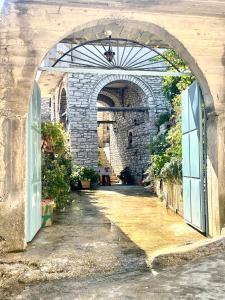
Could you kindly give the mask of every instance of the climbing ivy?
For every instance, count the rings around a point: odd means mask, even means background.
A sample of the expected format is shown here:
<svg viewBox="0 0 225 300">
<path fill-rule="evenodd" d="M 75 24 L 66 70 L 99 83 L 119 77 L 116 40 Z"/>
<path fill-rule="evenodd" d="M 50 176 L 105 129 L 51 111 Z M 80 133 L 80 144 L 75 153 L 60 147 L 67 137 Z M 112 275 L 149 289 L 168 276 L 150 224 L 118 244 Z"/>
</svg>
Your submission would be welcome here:
<svg viewBox="0 0 225 300">
<path fill-rule="evenodd" d="M 172 106 L 172 114 L 170 118 L 170 127 L 165 135 L 159 135 L 149 143 L 150 157 L 150 166 L 148 170 L 148 176 L 146 181 L 150 182 L 155 179 L 162 179 L 166 181 L 177 182 L 181 182 L 182 176 L 182 144 L 181 121 L 181 93 L 195 80 L 195 76 L 189 76 L 176 77 L 166 76 L 163 80 L 163 93 Z M 170 49 L 163 53 L 169 61 L 171 61 L 183 71 L 188 71 L 189 69 L 183 59 L 181 59 L 175 51 Z"/>
</svg>

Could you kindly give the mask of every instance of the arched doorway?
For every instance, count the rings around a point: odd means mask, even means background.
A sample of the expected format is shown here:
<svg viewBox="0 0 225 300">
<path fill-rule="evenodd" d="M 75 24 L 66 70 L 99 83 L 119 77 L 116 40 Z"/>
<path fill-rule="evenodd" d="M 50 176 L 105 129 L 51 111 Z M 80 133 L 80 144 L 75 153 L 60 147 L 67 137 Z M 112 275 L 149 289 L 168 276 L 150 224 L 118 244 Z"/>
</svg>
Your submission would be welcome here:
<svg viewBox="0 0 225 300">
<path fill-rule="evenodd" d="M 155 20 L 155 24 L 150 24 L 146 22 L 136 20 L 134 21 L 121 21 L 117 27 L 123 26 L 124 22 L 129 25 L 129 32 L 136 28 L 132 34 L 136 34 L 138 30 L 145 28 L 147 32 L 154 32 L 161 36 L 170 43 L 187 62 L 191 69 L 198 79 L 202 88 L 205 97 L 206 107 L 209 111 L 214 111 L 214 104 L 208 85 L 207 80 L 211 83 L 209 74 L 206 79 L 197 63 L 203 66 L 200 56 L 196 55 L 197 64 L 193 58 L 196 52 L 192 49 L 193 56 L 190 53 L 190 47 L 186 48 L 183 46 L 181 41 L 186 41 L 182 37 L 182 33 L 177 32 L 177 36 L 174 32 L 171 25 L 163 29 L 163 21 L 161 19 L 153 18 Z M 211 183 L 216 182 L 217 191 L 216 196 L 218 203 L 217 207 L 222 207 L 224 204 L 219 205 L 219 198 L 222 199 L 223 191 L 222 185 L 218 186 L 218 177 L 223 179 L 222 172 L 223 174 L 222 168 L 218 164 L 218 159 L 219 151 L 216 151 L 216 159 L 215 156 L 215 151 L 212 152 L 208 151 L 209 158 L 210 178 Z M 22 81 L 27 79 L 27 87 L 23 91 L 23 106 L 16 106 L 13 111 L 23 115 L 27 112 L 28 102 L 30 97 L 31 83 L 34 77 L 35 69 L 39 64 L 35 62 L 32 62 L 33 64 L 31 68 L 27 64 L 27 69 L 31 70 L 31 72 L 23 72 L 22 77 L 19 77 Z M 64 29 L 49 39 L 48 44 L 39 52 L 37 61 L 40 62 L 47 49 L 50 49 L 52 44 L 62 36 L 66 32 L 72 31 L 72 26 L 67 24 Z M 213 220 L 212 230 L 212 234 L 220 231 L 222 227 L 223 219 L 220 215 L 218 209 L 212 209 Z M 25 193 L 23 189 L 18 190 L 17 204 L 20 212 L 19 215 L 24 215 L 23 206 Z M 14 186 L 18 183 L 20 187 L 24 186 L 25 176 L 21 176 L 21 172 L 14 174 L 13 181 L 9 184 Z M 215 132 L 218 128 L 213 118 L 208 124 L 210 128 L 208 126 L 208 141 L 210 141 L 210 135 L 215 136 Z M 15 87 L 13 87 L 14 93 L 11 87 L 7 87 L 2 92 L 8 94 L 7 98 L 11 99 L 15 99 Z M 12 192 L 10 186 L 6 185 L 4 193 L 11 202 L 12 200 Z M 17 127 L 20 133 L 24 136 L 25 132 L 23 131 L 25 119 L 21 119 Z M 106 27 L 110 24 L 116 23 L 114 21 L 105 20 L 98 22 L 98 26 Z M 13 146 L 10 151 L 12 151 L 20 149 L 19 153 L 24 153 L 24 145 L 18 148 L 18 143 Z M 25 167 L 21 167 L 21 158 L 18 162 L 14 156 L 15 164 L 19 169 L 23 168 L 23 174 L 25 174 Z M 93 23 L 88 25 L 79 23 L 80 26 L 85 29 L 89 30 Z M 216 144 L 217 150 L 222 147 L 219 139 Z M 3 203 L 2 206 L 3 212 L 7 210 L 8 206 Z M 24 232 L 21 231 L 18 236 L 22 237 L 19 241 L 23 240 Z M 18 95 L 21 95 L 21 87 L 17 87 Z M 215 199 L 211 192 L 209 194 L 211 201 Z M 7 226 L 6 231 L 11 232 L 11 225 Z M 23 247 L 23 242 L 18 242 L 18 247 Z M 8 147 L 3 147 L 3 152 L 7 151 Z M 16 141 L 16 135 L 13 135 L 12 140 Z M 3 162 L 3 168 L 7 163 L 8 162 Z M 19 217 L 17 222 L 21 222 L 21 218 Z M 167 32 L 171 30 L 174 35 Z M 216 95 L 215 90 L 213 90 L 213 95 Z M 218 139 L 222 137 L 222 136 L 218 134 Z M 8 177 L 5 172 L 4 178 Z M 41 35 L 37 38 L 41 40 Z M 5 127 L 2 131 L 6 132 Z M 23 160 L 25 163 L 25 156 Z M 13 210 L 12 212 L 8 214 L 13 214 Z M 10 170 L 6 172 L 11 172 Z"/>
<path fill-rule="evenodd" d="M 148 165 L 149 161 L 148 143 L 157 131 L 155 124 L 156 119 L 158 114 L 157 107 L 161 106 L 159 111 L 164 113 L 168 111 L 166 103 L 160 105 L 151 89 L 151 87 L 146 81 L 142 80 L 135 76 L 127 76 L 126 80 L 122 80 L 122 76 L 116 75 L 103 78 L 105 86 L 102 87 L 102 80 L 98 83 L 93 91 L 93 96 L 101 88 L 97 98 L 98 102 L 104 102 L 108 107 L 102 108 L 98 107 L 98 122 L 100 117 L 99 113 L 103 114 L 104 122 L 99 122 L 103 130 L 108 127 L 108 131 L 109 143 L 101 146 L 108 157 L 112 168 L 118 177 L 122 169 L 129 168 L 134 182 L 139 183 L 143 180 L 143 174 Z M 109 105 L 106 96 L 111 99 L 114 99 L 113 105 Z M 143 88 L 145 86 L 145 92 Z"/>
<path fill-rule="evenodd" d="M 187 67 L 181 65 L 179 69 L 173 61 L 165 56 L 163 48 L 155 49 L 135 41 L 115 38 L 114 40 L 110 35 L 107 39 L 101 39 L 82 43 L 68 50 L 57 59 L 56 57 L 52 67 L 59 65 L 57 71 L 65 71 L 66 66 L 69 73 L 72 72 L 71 79 L 74 83 L 72 85 L 76 88 L 73 93 L 74 108 L 83 112 L 76 115 L 81 117 L 85 115 L 90 117 L 88 124 L 83 124 L 82 128 L 89 128 L 88 130 L 93 132 L 91 136 L 82 139 L 86 149 L 86 154 L 82 153 L 82 160 L 79 161 L 79 157 L 75 158 L 75 162 L 85 164 L 90 163 L 88 153 L 92 147 L 88 148 L 88 141 L 95 144 L 95 130 L 94 128 L 95 116 L 88 111 L 94 106 L 100 89 L 104 86 L 109 89 L 109 82 L 112 81 L 111 86 L 118 87 L 123 84 L 120 80 L 125 82 L 130 80 L 135 85 L 139 85 L 146 101 L 146 107 L 132 107 L 130 108 L 124 107 L 124 89 L 122 89 L 121 98 L 119 102 L 122 107 L 114 108 L 115 111 L 123 111 L 123 118 L 117 123 L 122 125 L 118 132 L 122 132 L 126 129 L 126 136 L 122 136 L 121 140 L 126 143 L 125 152 L 122 145 L 120 145 L 123 157 L 127 157 L 124 162 L 125 165 L 133 163 L 132 167 L 127 165 L 123 167 L 130 167 L 134 170 L 138 164 L 141 170 L 136 171 L 136 181 L 141 181 L 142 176 L 145 165 L 142 166 L 140 151 L 143 157 L 147 156 L 147 144 L 146 140 L 143 149 L 135 149 L 133 131 L 135 131 L 131 124 L 125 120 L 124 125 L 122 120 L 125 119 L 125 111 L 129 110 L 135 112 L 147 110 L 151 114 L 150 118 L 153 123 L 159 111 L 163 113 L 163 102 L 157 103 L 159 96 L 153 97 L 152 89 L 149 85 L 149 77 L 145 78 L 146 75 L 159 76 L 188 76 Z M 202 209 L 205 198 L 197 206 L 199 211 L 198 215 L 205 219 L 206 211 Z M 77 136 L 73 139 L 79 141 L 75 148 L 78 154 L 80 149 L 79 136 L 85 137 L 85 132 L 81 133 L 80 128 Z M 133 120 L 134 125 L 140 128 L 140 124 L 145 122 L 140 121 L 138 117 Z M 193 183 L 189 191 L 184 191 L 184 195 L 191 198 L 193 193 L 192 189 Z M 144 132 L 138 136 L 136 135 L 139 139 L 144 136 L 148 136 L 152 128 L 147 128 L 147 134 Z M 203 192 L 199 190 L 195 202 L 202 198 Z M 206 171 L 201 179 L 201 190 L 205 182 Z M 193 143 L 197 143 L 196 148 L 200 144 L 202 132 L 199 131 L 199 140 Z M 194 205 L 189 203 L 185 209 L 191 210 Z M 80 74 L 72 73 L 79 70 L 82 73 L 81 67 L 82 65 L 84 74 Z M 203 169 L 203 159 L 199 159 L 200 168 Z M 193 98 L 190 103 L 196 105 L 197 98 Z M 196 226 L 205 233 L 205 226 Z M 82 97 L 83 103 L 80 105 L 75 103 L 80 103 L 78 97 Z M 91 157 L 93 166 L 97 165 L 95 160 Z M 176 73 L 165 72 L 172 68 Z M 88 89 L 86 92 L 85 83 L 89 82 Z M 105 77 L 104 73 L 115 73 Z M 192 218 L 186 218 L 193 225 Z M 96 78 L 90 77 L 96 73 Z M 201 156 L 203 151 L 199 151 L 199 156 Z M 135 94 L 135 88 L 133 88 L 133 94 Z M 202 223 L 198 220 L 196 224 Z M 189 185 L 184 185 L 187 189 Z M 194 94 L 190 93 L 191 98 Z M 202 107 L 199 103 L 197 106 Z M 75 66 L 74 70 L 71 66 Z M 42 70 L 50 70 L 47 68 Z M 126 104 L 130 106 L 130 102 Z M 189 202 L 193 201 L 189 198 Z M 185 115 L 185 110 L 182 111 Z M 79 81 L 78 85 L 75 83 Z M 190 166 L 193 164 L 189 162 Z"/>
</svg>

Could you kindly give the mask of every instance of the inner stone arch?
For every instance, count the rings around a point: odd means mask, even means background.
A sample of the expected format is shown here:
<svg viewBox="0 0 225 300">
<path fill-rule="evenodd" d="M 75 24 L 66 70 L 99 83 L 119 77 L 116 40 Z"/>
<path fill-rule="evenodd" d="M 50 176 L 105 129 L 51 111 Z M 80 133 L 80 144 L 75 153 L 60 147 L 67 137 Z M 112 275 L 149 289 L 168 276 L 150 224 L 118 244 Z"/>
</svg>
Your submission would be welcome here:
<svg viewBox="0 0 225 300">
<path fill-rule="evenodd" d="M 118 176 L 123 169 L 129 168 L 135 183 L 140 183 L 143 178 L 143 174 L 148 166 L 149 153 L 147 147 L 150 140 L 157 132 L 155 121 L 158 115 L 157 106 L 159 95 L 154 95 L 152 91 L 153 85 L 151 87 L 148 82 L 149 78 L 137 79 L 132 76 L 122 77 L 123 76 L 109 76 L 102 81 L 95 89 L 92 96 L 96 99 L 96 89 L 99 93 L 97 96 L 97 108 L 98 124 L 98 136 L 99 158 L 99 164 L 102 166 L 110 166 L 114 174 Z M 112 99 L 114 105 L 109 105 L 109 102 L 103 101 L 106 96 Z M 167 106 L 161 104 L 161 111 L 167 111 Z"/>
<path fill-rule="evenodd" d="M 141 181 L 143 172 L 147 167 L 149 155 L 147 147 L 150 140 L 157 132 L 157 128 L 155 122 L 159 115 L 170 110 L 168 103 L 162 92 L 162 86 L 161 77 L 124 75 L 118 74 L 107 75 L 103 74 L 79 73 L 67 73 L 63 79 L 66 92 L 66 101 L 62 102 L 59 106 L 57 115 L 61 116 L 61 122 L 66 111 L 66 125 L 68 130 L 71 150 L 74 163 L 80 165 L 91 167 L 98 169 L 99 161 L 99 148 L 104 151 L 109 163 L 114 171 L 116 176 L 126 167 L 129 167 L 136 183 Z M 62 89 L 59 92 L 59 100 L 65 96 Z M 62 105 L 66 103 L 66 108 Z M 132 134 L 132 144 L 130 141 Z"/>
</svg>

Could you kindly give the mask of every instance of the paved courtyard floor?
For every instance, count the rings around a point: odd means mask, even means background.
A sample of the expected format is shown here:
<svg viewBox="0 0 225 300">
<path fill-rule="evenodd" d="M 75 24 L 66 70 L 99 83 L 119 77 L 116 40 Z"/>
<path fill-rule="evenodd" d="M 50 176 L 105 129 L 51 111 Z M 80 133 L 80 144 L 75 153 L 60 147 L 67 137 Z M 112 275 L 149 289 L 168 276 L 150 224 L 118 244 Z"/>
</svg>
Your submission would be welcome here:
<svg viewBox="0 0 225 300">
<path fill-rule="evenodd" d="M 129 238 L 132 241 L 141 249 L 145 252 L 146 256 L 150 258 L 155 255 L 162 253 L 168 252 L 182 246 L 206 239 L 203 235 L 198 232 L 185 223 L 182 217 L 170 210 L 166 208 L 164 204 L 156 197 L 150 197 L 150 193 L 140 186 L 129 186 L 115 185 L 111 187 L 102 187 L 101 189 L 94 191 L 90 191 L 88 194 L 92 200 L 91 203 L 96 206 L 98 210 L 102 213 L 114 224 L 120 228 Z"/>
<path fill-rule="evenodd" d="M 0 299 L 142 299 L 225 299 L 220 296 L 225 285 L 224 272 L 225 261 L 223 253 L 191 262 L 184 266 L 169 267 L 165 268 L 161 265 L 160 269 L 150 269 L 149 259 L 157 253 L 179 248 L 184 245 L 206 240 L 203 236 L 189 226 L 178 216 L 165 208 L 159 199 L 152 197 L 143 187 L 133 186 L 121 186 L 117 185 L 92 191 L 83 191 L 72 195 L 74 200 L 73 204 L 55 215 L 55 222 L 53 226 L 41 230 L 30 244 L 25 252 L 7 254 L 0 256 Z M 212 293 L 213 288 L 218 292 Z"/>
</svg>

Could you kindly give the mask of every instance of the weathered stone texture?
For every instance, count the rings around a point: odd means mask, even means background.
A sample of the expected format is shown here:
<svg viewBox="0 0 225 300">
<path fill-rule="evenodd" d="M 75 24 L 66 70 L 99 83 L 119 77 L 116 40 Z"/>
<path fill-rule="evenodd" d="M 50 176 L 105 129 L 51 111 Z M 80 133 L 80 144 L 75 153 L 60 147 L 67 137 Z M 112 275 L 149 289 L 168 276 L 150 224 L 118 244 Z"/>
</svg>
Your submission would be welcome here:
<svg viewBox="0 0 225 300">
<path fill-rule="evenodd" d="M 110 125 L 110 132 L 111 140 L 110 142 L 111 164 L 116 174 L 119 174 L 124 167 L 129 166 L 131 169 L 136 180 L 140 180 L 143 172 L 148 165 L 149 155 L 147 148 L 150 138 L 157 132 L 154 123 L 159 114 L 170 109 L 168 104 L 162 92 L 161 78 L 144 76 L 139 78 L 138 77 L 123 75 L 115 75 L 111 76 L 86 74 L 68 74 L 68 110 L 70 141 L 73 156 L 75 164 L 90 166 L 97 168 L 98 160 L 97 112 L 97 101 L 99 94 L 106 92 L 110 98 L 112 93 L 103 86 L 115 81 L 124 81 L 128 83 L 128 88 L 123 96 L 125 100 L 123 105 L 120 96 L 113 92 L 112 101 L 117 97 L 117 101 L 114 106 L 143 107 L 150 107 L 149 111 L 145 113 L 136 112 L 128 113 L 115 113 L 113 117 L 111 112 L 110 114 L 112 119 L 116 121 L 115 126 Z M 132 147 L 128 148 L 128 135 L 130 131 L 133 135 L 133 143 Z M 116 126 L 116 132 L 112 129 Z M 140 125 L 134 125 L 135 122 Z"/>
<path fill-rule="evenodd" d="M 98 149 L 97 126 L 97 113 L 96 100 L 90 97 L 94 86 L 99 79 L 98 75 L 95 77 L 90 74 L 68 74 L 68 114 L 69 124 L 70 142 L 74 163 L 77 164 L 96 168 L 97 170 L 98 164 Z"/>
<path fill-rule="evenodd" d="M 43 122 L 47 122 L 51 121 L 51 99 L 49 98 L 42 98 L 41 101 L 41 121 Z"/>
</svg>

